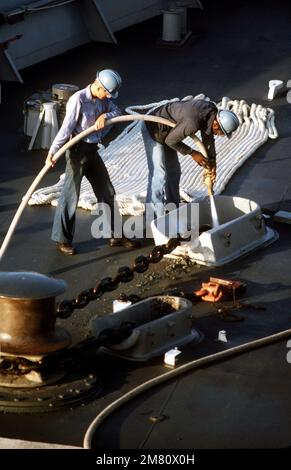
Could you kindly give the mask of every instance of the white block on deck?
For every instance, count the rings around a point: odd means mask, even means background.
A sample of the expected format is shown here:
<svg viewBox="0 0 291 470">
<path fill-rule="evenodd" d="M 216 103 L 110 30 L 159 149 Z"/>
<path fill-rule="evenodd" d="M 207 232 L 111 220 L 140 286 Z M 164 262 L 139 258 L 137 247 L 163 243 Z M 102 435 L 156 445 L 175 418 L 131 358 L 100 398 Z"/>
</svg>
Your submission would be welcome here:
<svg viewBox="0 0 291 470">
<path fill-rule="evenodd" d="M 269 87 L 268 98 L 269 100 L 273 100 L 278 93 L 279 90 L 283 88 L 283 81 L 279 80 L 270 80 L 269 83 Z"/>
</svg>

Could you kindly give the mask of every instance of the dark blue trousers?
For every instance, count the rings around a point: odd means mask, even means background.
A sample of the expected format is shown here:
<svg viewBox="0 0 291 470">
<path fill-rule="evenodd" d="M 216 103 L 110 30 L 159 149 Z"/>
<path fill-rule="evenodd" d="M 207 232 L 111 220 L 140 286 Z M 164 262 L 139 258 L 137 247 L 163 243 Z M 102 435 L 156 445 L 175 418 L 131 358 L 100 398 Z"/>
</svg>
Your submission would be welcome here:
<svg viewBox="0 0 291 470">
<path fill-rule="evenodd" d="M 79 197 L 82 177 L 86 176 L 90 183 L 97 199 L 98 203 L 107 203 L 111 210 L 111 229 L 113 234 L 114 214 L 119 213 L 117 206 L 114 200 L 115 192 L 105 165 L 98 153 L 96 144 L 91 144 L 81 141 L 68 151 L 66 157 L 67 162 L 66 167 L 65 179 L 63 188 L 56 211 L 52 231 L 52 240 L 65 243 L 72 243 L 75 230 L 75 223 L 76 211 Z"/>
</svg>

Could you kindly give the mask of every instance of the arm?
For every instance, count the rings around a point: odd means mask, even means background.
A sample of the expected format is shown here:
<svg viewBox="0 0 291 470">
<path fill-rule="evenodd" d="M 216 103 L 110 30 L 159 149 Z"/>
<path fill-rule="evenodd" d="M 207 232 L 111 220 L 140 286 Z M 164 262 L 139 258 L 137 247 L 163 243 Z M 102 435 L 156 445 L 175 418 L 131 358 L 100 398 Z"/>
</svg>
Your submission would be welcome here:
<svg viewBox="0 0 291 470">
<path fill-rule="evenodd" d="M 53 167 L 52 157 L 69 139 L 78 121 L 81 106 L 79 100 L 78 96 L 73 95 L 68 101 L 66 108 L 66 114 L 63 123 L 50 148 L 47 158 L 46 163 L 50 163 Z"/>
<path fill-rule="evenodd" d="M 106 108 L 107 108 L 106 112 L 99 115 L 95 123 L 95 127 L 97 131 L 103 129 L 105 125 L 105 121 L 110 119 L 121 115 L 122 114 L 119 108 L 109 99 L 107 99 Z"/>
<path fill-rule="evenodd" d="M 216 176 L 216 154 L 215 143 L 213 134 L 209 135 L 202 131 L 201 130 L 201 135 L 202 141 L 206 149 L 208 157 L 208 161 L 212 176 L 211 175 L 212 181 L 213 182 L 215 182 Z"/>
<path fill-rule="evenodd" d="M 165 140 L 165 144 L 184 155 L 189 154 L 196 163 L 200 166 L 207 167 L 208 163 L 207 159 L 198 151 L 193 150 L 193 149 L 182 142 L 185 138 L 192 135 L 196 133 L 198 129 L 194 127 L 192 121 L 188 125 L 183 122 L 176 125 L 176 127 L 171 130 Z"/>
<path fill-rule="evenodd" d="M 182 142 L 184 139 L 192 134 L 197 132 L 197 129 L 194 129 L 193 126 L 185 124 L 184 122 L 179 122 L 175 127 L 171 129 L 167 136 L 165 140 L 165 144 L 172 148 L 183 155 L 192 154 L 192 149 L 187 145 Z"/>
<path fill-rule="evenodd" d="M 115 105 L 113 101 L 109 99 L 107 101 L 107 110 L 105 114 L 105 118 L 108 120 L 115 117 L 119 116 L 122 114 L 121 111 L 117 105 Z"/>
</svg>

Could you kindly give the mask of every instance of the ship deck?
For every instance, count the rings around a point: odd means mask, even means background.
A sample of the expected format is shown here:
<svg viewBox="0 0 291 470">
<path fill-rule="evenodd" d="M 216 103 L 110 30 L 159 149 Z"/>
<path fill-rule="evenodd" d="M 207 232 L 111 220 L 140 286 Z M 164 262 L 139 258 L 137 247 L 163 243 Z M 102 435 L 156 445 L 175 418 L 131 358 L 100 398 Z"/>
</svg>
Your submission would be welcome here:
<svg viewBox="0 0 291 470">
<path fill-rule="evenodd" d="M 1 157 L 0 190 L 1 234 L 3 238 L 21 198 L 42 166 L 45 156 L 45 151 L 27 151 L 27 139 L 22 136 L 23 123 L 22 106 L 25 98 L 36 91 L 49 89 L 53 83 L 71 83 L 83 86 L 90 82 L 98 68 L 111 67 L 119 71 L 124 80 L 119 102 L 121 107 L 158 101 L 165 98 L 180 97 L 203 92 L 217 102 L 223 95 L 273 107 L 280 138 L 266 142 L 234 175 L 223 194 L 250 198 L 269 210 L 291 210 L 290 121 L 290 106 L 285 95 L 267 102 L 268 84 L 269 79 L 282 79 L 286 84 L 291 75 L 291 23 L 287 0 L 245 3 L 225 1 L 215 4 L 206 1 L 204 11 L 191 10 L 189 17 L 193 36 L 183 48 L 157 47 L 156 42 L 161 30 L 161 18 L 156 18 L 117 34 L 118 44 L 89 44 L 23 71 L 24 84 L 2 83 L 1 124 Z M 99 449 L 282 448 L 291 445 L 291 365 L 287 361 L 287 340 L 283 340 L 189 372 L 145 393 L 129 403 L 104 422 L 94 440 L 94 446 Z M 276 242 L 224 267 L 213 268 L 193 266 L 187 270 L 170 270 L 171 261 L 165 260 L 154 266 L 152 280 L 147 274 L 139 275 L 126 288 L 126 293 L 144 296 L 159 294 L 173 288 L 191 291 L 197 288 L 210 276 L 242 280 L 248 284 L 244 299 L 251 303 L 261 304 L 265 310 L 244 309 L 239 312 L 244 318 L 238 322 L 227 322 L 216 315 L 214 306 L 204 302 L 194 304 L 195 327 L 204 334 L 205 340 L 198 345 L 189 345 L 182 350 L 180 365 L 197 358 L 290 328 L 291 322 L 290 225 L 275 224 L 280 237 Z M 93 286 L 98 278 L 114 275 L 119 266 L 130 264 L 137 255 L 149 252 L 153 241 L 144 240 L 140 249 L 132 251 L 121 248 L 109 248 L 105 242 L 92 239 L 90 229 L 93 218 L 89 212 L 79 209 L 75 241 L 79 254 L 74 257 L 67 257 L 57 253 L 49 237 L 55 209 L 51 206 L 27 207 L 3 261 L 1 271 L 32 270 L 63 279 L 68 283 L 68 290 L 61 298 L 73 298 L 80 290 Z M 2 437 L 81 446 L 86 429 L 94 418 L 104 407 L 145 381 L 166 372 L 162 357 L 144 364 L 132 363 L 99 354 L 96 358 L 96 366 L 103 386 L 101 395 L 86 405 L 68 410 L 28 414 L 1 413 L 0 433 Z M 90 319 L 93 315 L 111 313 L 112 301 L 125 287 L 121 286 L 118 290 L 91 304 L 83 311 L 75 312 L 70 319 L 59 322 L 72 333 L 74 345 L 89 334 Z M 61 161 L 45 178 L 41 186 L 52 185 L 65 166 Z M 218 330 L 226 330 L 229 341 L 225 347 L 216 342 Z M 154 424 L 149 418 L 153 415 L 163 415 L 164 419 Z"/>
</svg>

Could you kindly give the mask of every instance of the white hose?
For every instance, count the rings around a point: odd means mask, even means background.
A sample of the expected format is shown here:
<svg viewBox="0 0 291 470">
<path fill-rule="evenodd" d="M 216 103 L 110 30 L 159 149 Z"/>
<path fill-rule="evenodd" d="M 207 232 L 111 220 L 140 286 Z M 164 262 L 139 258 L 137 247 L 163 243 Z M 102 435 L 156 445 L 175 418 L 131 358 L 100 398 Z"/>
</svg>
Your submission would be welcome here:
<svg viewBox="0 0 291 470">
<path fill-rule="evenodd" d="M 291 328 L 278 333 L 256 340 L 204 357 L 195 360 L 183 365 L 178 368 L 154 378 L 146 382 L 131 390 L 102 410 L 91 423 L 85 434 L 83 444 L 84 448 L 89 449 L 91 448 L 94 434 L 103 421 L 113 412 L 119 407 L 123 405 L 130 400 L 149 389 L 155 386 L 173 378 L 181 374 L 189 371 L 195 368 L 201 367 L 228 357 L 281 340 L 287 337 L 291 336 Z"/>
<path fill-rule="evenodd" d="M 29 200 L 32 194 L 44 176 L 51 167 L 49 163 L 43 167 L 29 188 L 15 214 L 0 249 L 0 263 L 4 255 L 23 211 Z M 166 119 L 160 117 L 148 115 L 135 115 L 126 115 L 120 116 L 110 119 L 105 122 L 105 126 L 111 125 L 116 123 L 139 120 L 142 121 L 149 121 L 164 124 L 171 127 L 175 127 L 176 124 Z M 52 160 L 56 162 L 65 152 L 79 141 L 95 131 L 96 133 L 95 124 L 80 133 L 73 138 L 57 151 Z M 207 158 L 206 150 L 202 142 L 195 136 L 193 138 L 201 153 Z"/>
</svg>

